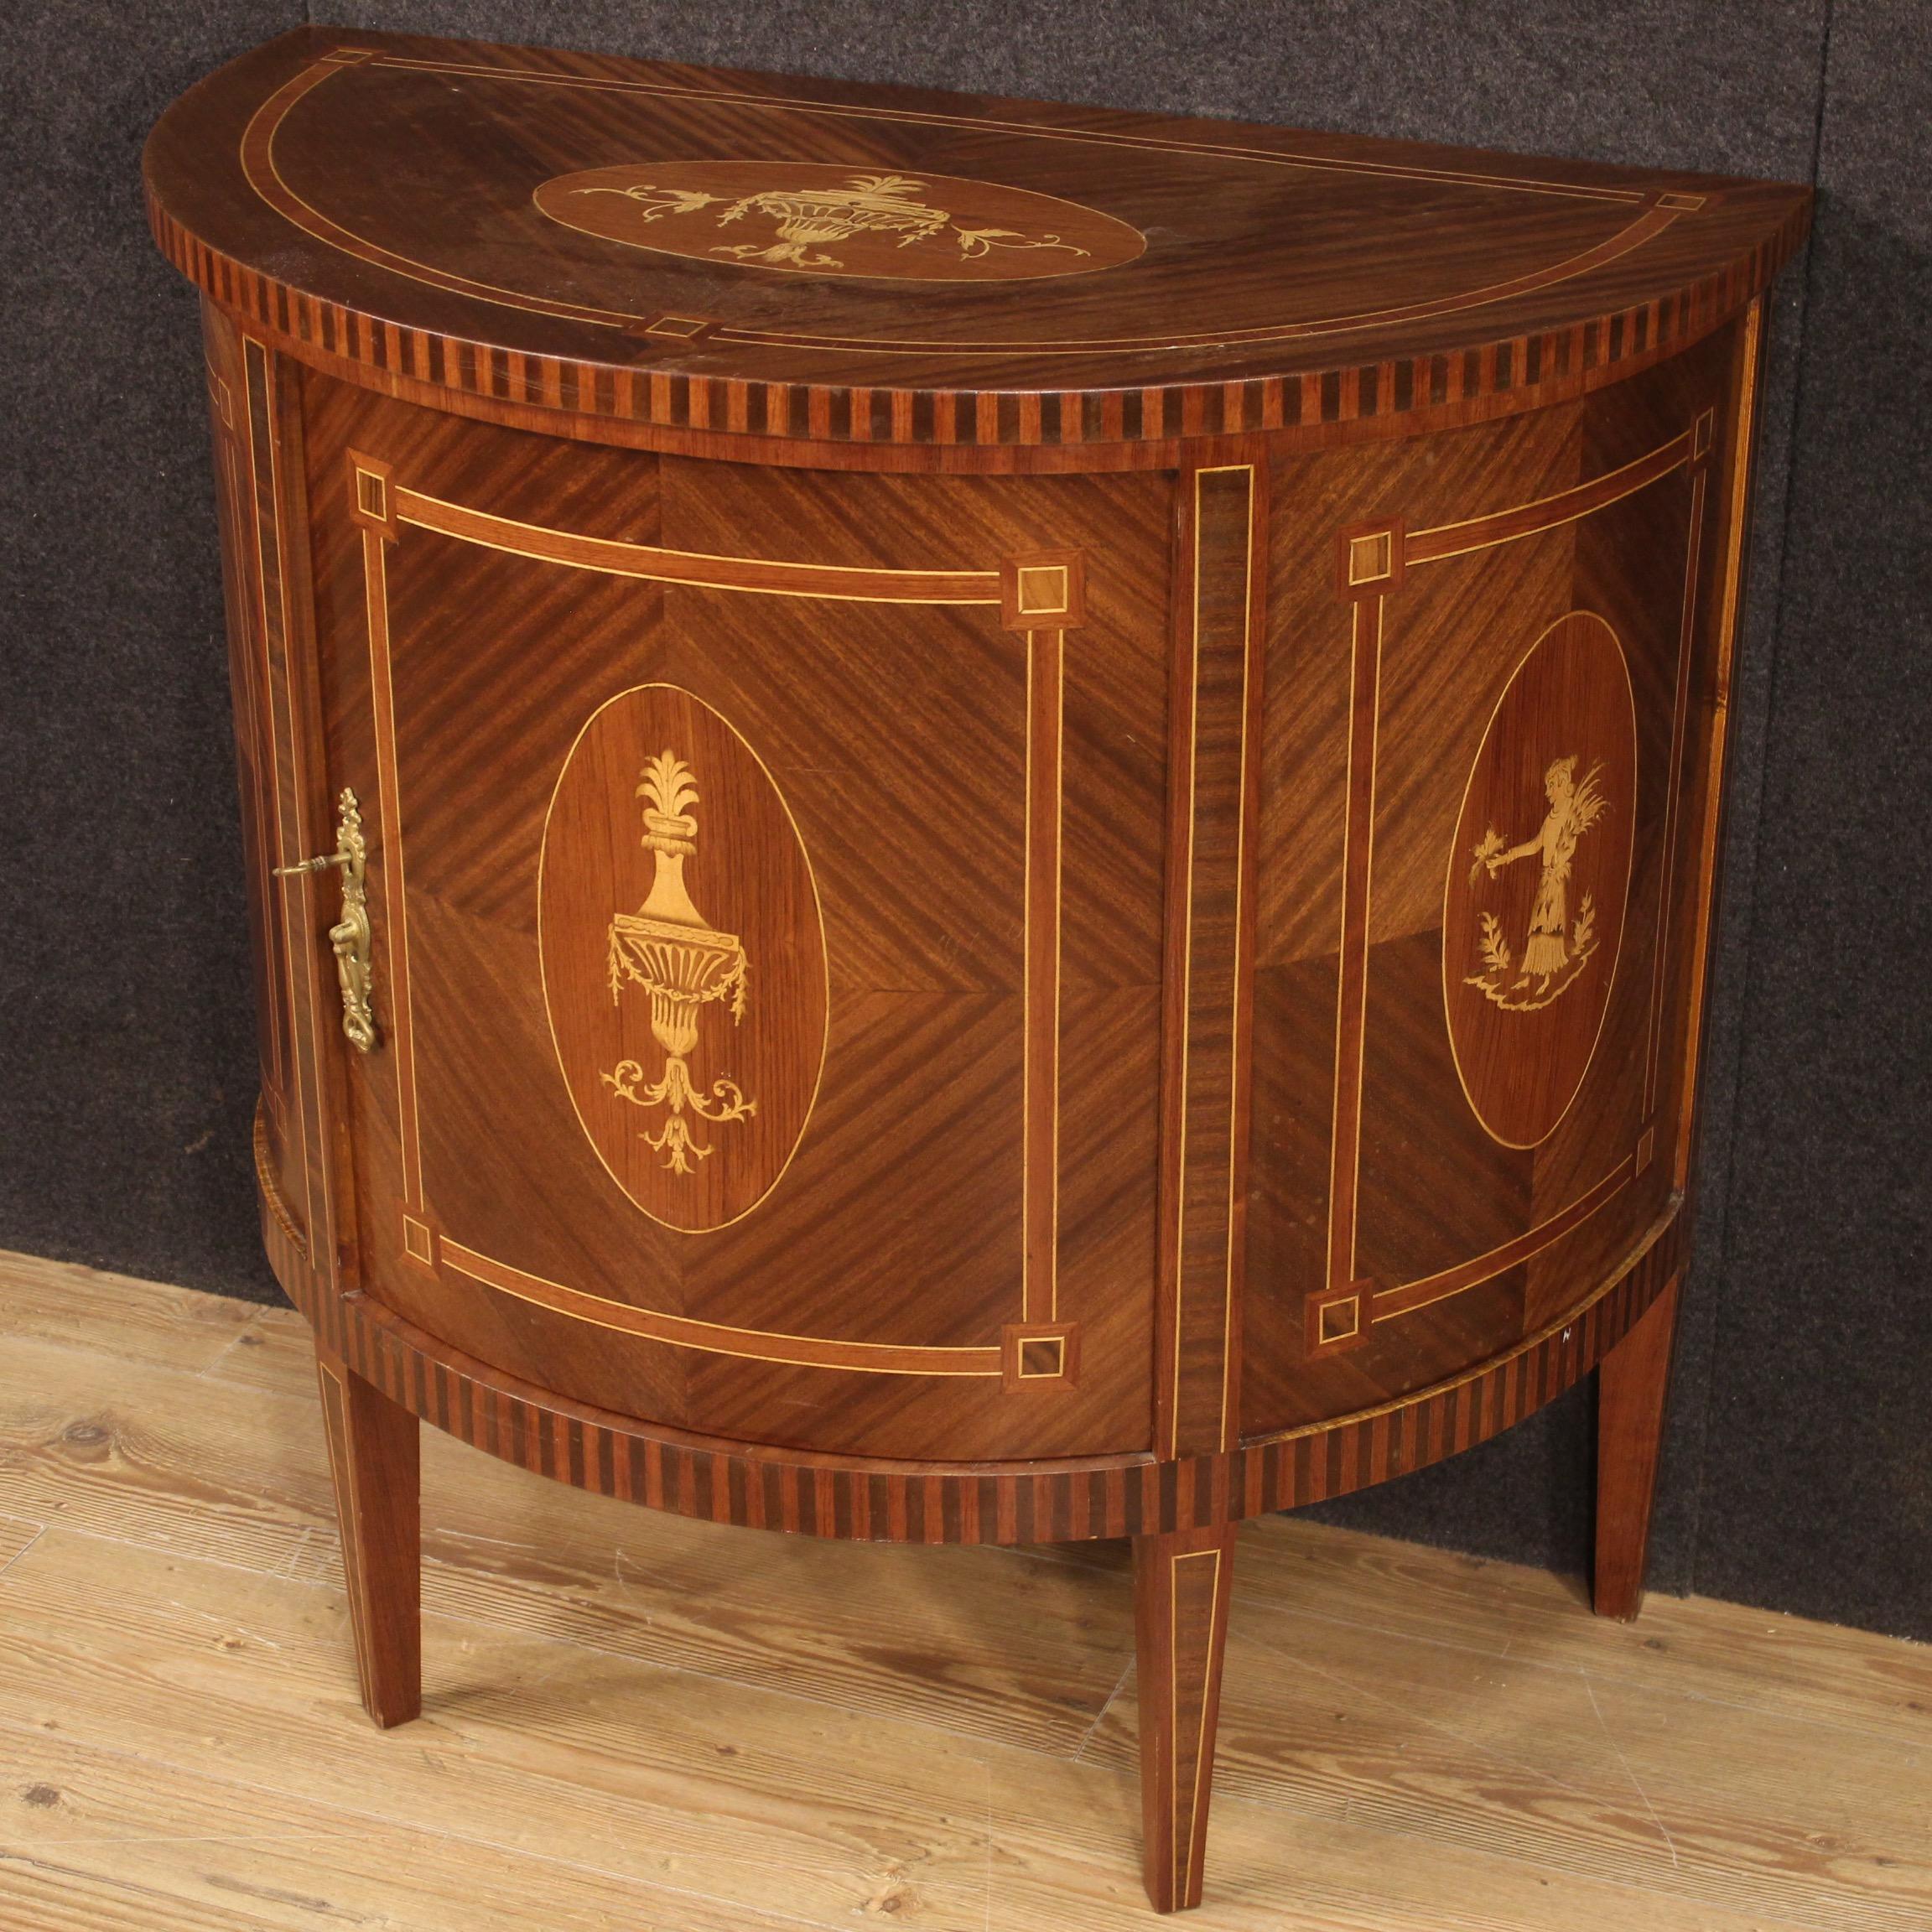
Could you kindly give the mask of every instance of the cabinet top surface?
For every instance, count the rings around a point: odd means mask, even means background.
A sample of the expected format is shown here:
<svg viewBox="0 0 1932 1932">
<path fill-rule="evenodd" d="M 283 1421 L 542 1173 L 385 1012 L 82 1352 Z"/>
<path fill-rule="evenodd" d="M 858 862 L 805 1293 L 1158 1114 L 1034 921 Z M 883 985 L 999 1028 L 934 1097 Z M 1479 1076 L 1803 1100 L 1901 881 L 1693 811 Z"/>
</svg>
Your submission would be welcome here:
<svg viewBox="0 0 1932 1932">
<path fill-rule="evenodd" d="M 1615 363 L 1703 331 L 1762 288 L 1802 234 L 1810 195 L 1802 187 L 1194 120 L 341 29 L 301 29 L 242 56 L 185 94 L 158 123 L 146 153 L 151 215 L 166 252 L 201 286 L 284 340 L 418 382 L 595 414 L 669 416 L 715 430 L 904 442 L 1167 437 L 1268 420 L 1265 394 L 1228 421 L 1228 385 L 1296 389 L 1286 418 L 1388 413 L 1441 398 L 1451 371 L 1456 396 Z"/>
</svg>

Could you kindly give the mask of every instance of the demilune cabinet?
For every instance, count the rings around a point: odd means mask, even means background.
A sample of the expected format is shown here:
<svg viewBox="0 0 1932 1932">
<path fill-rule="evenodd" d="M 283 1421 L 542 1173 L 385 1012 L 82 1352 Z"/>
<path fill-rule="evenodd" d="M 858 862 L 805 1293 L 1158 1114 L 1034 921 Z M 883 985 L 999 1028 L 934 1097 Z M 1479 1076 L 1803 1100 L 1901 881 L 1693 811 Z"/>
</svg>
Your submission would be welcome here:
<svg viewBox="0 0 1932 1932">
<path fill-rule="evenodd" d="M 865 1540 L 1135 1540 L 1148 1891 L 1163 1909 L 1198 1900 L 1234 1535 L 1241 1519 L 1371 1484 L 1491 1437 L 1595 1368 L 1602 1375 L 1597 1609 L 1635 1613 L 1693 1166 L 1697 1074 L 1768 284 L 1807 220 L 1801 188 L 315 27 L 236 60 L 169 111 L 146 156 L 156 236 L 202 293 L 262 1035 L 257 1164 L 271 1259 L 314 1332 L 365 1701 L 385 1726 L 417 1714 L 417 1419 L 562 1481 L 724 1523 Z"/>
</svg>

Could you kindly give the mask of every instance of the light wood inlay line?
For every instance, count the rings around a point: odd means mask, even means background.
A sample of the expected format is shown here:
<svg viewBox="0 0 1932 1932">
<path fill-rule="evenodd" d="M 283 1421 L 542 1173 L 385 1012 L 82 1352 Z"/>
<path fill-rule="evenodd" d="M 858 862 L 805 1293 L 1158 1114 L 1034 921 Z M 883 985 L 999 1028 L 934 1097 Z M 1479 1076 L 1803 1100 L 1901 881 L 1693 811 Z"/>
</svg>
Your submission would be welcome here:
<svg viewBox="0 0 1932 1932">
<path fill-rule="evenodd" d="M 256 668 L 271 725 L 273 770 L 266 787 L 273 824 L 271 868 L 289 865 L 307 855 L 297 849 L 286 825 L 281 765 L 284 697 L 275 675 L 275 651 L 271 631 L 271 610 L 274 611 L 273 639 L 280 638 L 279 537 L 273 518 L 273 455 L 268 434 L 271 405 L 266 375 L 267 353 L 259 344 L 244 337 L 242 341 L 249 467 L 248 522 L 254 566 L 254 596 L 248 600 L 257 653 Z M 283 930 L 283 968 L 287 1011 L 291 1016 L 304 1009 L 296 985 L 297 961 L 307 958 L 301 939 L 297 904 L 306 900 L 306 875 L 282 875 L 272 870 L 263 893 L 272 898 Z M 304 1162 L 304 1212 L 313 1216 Z M 237 482 L 235 501 L 238 517 L 244 501 Z M 272 571 L 277 588 L 272 602 L 269 587 Z"/>
<path fill-rule="evenodd" d="M 1327 1285 L 1330 1292 L 1345 1288 L 1355 1279 L 1357 1209 L 1376 768 L 1379 739 L 1380 667 L 1384 600 L 1379 596 L 1356 600 L 1352 607 L 1350 722 L 1343 870 L 1343 918 L 1339 944 L 1335 1071 L 1331 1149 Z"/>
<path fill-rule="evenodd" d="M 1258 527 L 1264 509 L 1254 466 L 1236 464 L 1194 472 L 1186 691 L 1173 726 L 1184 776 L 1185 825 L 1176 816 L 1180 972 L 1176 1140 L 1171 1164 L 1171 1314 L 1166 1436 L 1171 1445 L 1198 1437 L 1198 1446 L 1223 1446 L 1232 1405 L 1247 1091 L 1241 1045 L 1249 989 L 1244 947 L 1253 911 L 1244 888 L 1253 773 L 1249 752 L 1251 699 L 1256 688 Z M 1183 1415 L 1181 1386 L 1191 1358 L 1200 1372 L 1212 1368 L 1218 1401 L 1207 1415 Z"/>
<path fill-rule="evenodd" d="M 1699 911 L 1692 927 L 1692 955 L 1688 979 L 1689 1009 L 1673 1186 L 1681 1191 L 1688 1181 L 1710 961 L 1710 930 L 1721 834 L 1724 771 L 1730 730 L 1729 693 L 1742 589 L 1762 345 L 1765 325 L 1762 300 L 1753 301 L 1742 329 L 1740 369 L 1730 465 L 1723 586 L 1711 702 L 1713 711 L 1698 846 L 1701 865 Z"/>
<path fill-rule="evenodd" d="M 522 1270 L 442 1236 L 437 1243 L 441 1259 L 451 1268 L 512 1296 L 613 1330 L 636 1334 L 674 1346 L 754 1359 L 881 1374 L 1000 1377 L 1003 1374 L 1002 1350 L 997 1346 L 928 1346 L 853 1342 L 739 1328 L 644 1309 L 588 1294 Z"/>
<path fill-rule="evenodd" d="M 1406 533 L 1403 546 L 1404 563 L 1413 567 L 1544 532 L 1584 517 L 1648 486 L 1691 460 L 1695 431 L 1688 429 L 1644 456 L 1573 488 L 1499 512 Z"/>
<path fill-rule="evenodd" d="M 655 581 L 758 594 L 920 605 L 999 605 L 1001 602 L 1001 575 L 995 571 L 900 570 L 708 555 L 594 537 L 531 525 L 399 487 L 394 491 L 397 520 L 494 549 L 584 569 Z"/>
<path fill-rule="evenodd" d="M 1219 1447 L 1230 1450 L 1238 1440 L 1241 1297 L 1244 1278 L 1252 1088 L 1252 1036 L 1255 907 L 1252 872 L 1255 860 L 1254 834 L 1259 813 L 1259 747 L 1263 723 L 1264 611 L 1269 513 L 1264 471 L 1250 475 L 1241 618 L 1242 653 L 1238 718 L 1240 744 L 1237 768 L 1235 849 L 1233 857 L 1233 984 L 1229 1017 L 1228 1140 L 1221 1329 Z"/>
<path fill-rule="evenodd" d="M 1030 1323 L 1057 1320 L 1059 1053 L 1063 792 L 1064 631 L 1054 630 L 1026 632 L 1028 694 L 1025 917 L 1022 1171 L 1024 1192 L 1024 1318 Z"/>
<path fill-rule="evenodd" d="M 1156 345 L 1177 348 L 1228 348 L 1306 340 L 1358 330 L 1394 326 L 1478 309 L 1533 293 L 1598 269 L 1644 246 L 1672 224 L 1682 211 L 1663 206 L 1647 208 L 1617 235 L 1575 256 L 1524 275 L 1437 300 L 1291 324 L 1150 337 L 982 340 L 966 343 L 938 339 L 819 336 L 793 331 L 765 331 L 724 324 L 713 331 L 711 340 L 841 351 L 964 356 L 996 353 L 1036 354 L 1046 351 L 1086 355 L 1141 352 Z"/>
<path fill-rule="evenodd" d="M 267 644 L 257 600 L 250 598 L 244 532 L 250 524 L 237 452 L 242 434 L 232 387 L 209 361 L 208 369 L 213 433 L 224 486 L 217 492 L 218 515 L 221 522 L 225 577 L 242 633 L 233 659 L 247 719 L 261 719 L 268 702 Z M 269 808 L 265 815 L 257 807 L 250 857 L 263 869 L 264 926 L 287 920 L 287 907 L 271 880 L 274 866 L 282 864 L 279 801 L 272 772 L 257 772 L 255 797 L 267 794 Z M 267 1084 L 278 1097 L 294 1092 L 290 1046 L 284 1030 L 294 1010 L 288 960 L 283 960 L 281 976 L 288 999 L 267 998 L 260 1021 Z M 259 763 L 262 749 L 252 741 L 237 740 L 240 755 L 252 766 Z"/>
<path fill-rule="evenodd" d="M 1171 1124 L 1172 1146 L 1163 1150 L 1161 1182 L 1169 1196 L 1163 1228 L 1162 1275 L 1169 1306 L 1166 1374 L 1156 1379 L 1160 1416 L 1156 1439 L 1170 1457 L 1177 1452 L 1184 1358 L 1184 1280 L 1194 900 L 1192 884 L 1197 830 L 1197 710 L 1199 669 L 1199 507 L 1197 480 L 1192 512 L 1193 540 L 1183 561 L 1187 579 L 1176 585 L 1176 599 L 1189 599 L 1187 676 L 1176 683 L 1169 718 L 1174 810 L 1171 810 L 1168 958 L 1163 977 L 1164 1082 L 1171 1088 L 1162 1104 Z M 1172 928 L 1177 898 L 1179 929 L 1177 947 Z"/>
<path fill-rule="evenodd" d="M 419 1210 L 424 1208 L 417 1086 L 413 1057 L 402 818 L 391 659 L 386 543 L 372 529 L 361 531 L 379 803 L 380 842 L 375 857 L 384 880 L 383 910 L 389 984 L 391 1046 L 396 1070 L 400 1147 L 405 1204 Z"/>
<path fill-rule="evenodd" d="M 1654 961 L 1643 1107 L 1644 1116 L 1649 1119 L 1654 1107 L 1664 1022 L 1664 1004 L 1670 934 L 1671 895 L 1675 880 L 1678 821 L 1681 796 L 1685 734 L 1689 713 L 1707 465 L 1701 463 L 1693 470 L 1691 498 L 1687 522 L 1686 551 L 1657 910 L 1654 927 Z"/>
<path fill-rule="evenodd" d="M 1211 1767 L 1212 1757 L 1208 1747 L 1208 1733 L 1215 1704 L 1209 1696 L 1201 1696 L 1191 1748 L 1192 1761 L 1186 1832 L 1176 1835 L 1173 1881 L 1177 1895 L 1184 1891 L 1193 1865 L 1197 1838 L 1204 1820 L 1201 1797 L 1202 1783 Z M 1174 1556 L 1169 1590 L 1171 1616 L 1170 1644 L 1173 1654 L 1181 1654 L 1180 1613 L 1182 1566 L 1208 1563 L 1206 1589 L 1210 1616 L 1205 1649 L 1212 1656 L 1220 1639 L 1218 1625 L 1222 1550 L 1214 1548 Z M 1182 1784 L 1180 1675 L 1176 1671 L 1171 1680 L 1170 1742 L 1173 1757 L 1173 1785 L 1177 1792 Z"/>
<path fill-rule="evenodd" d="M 366 1706 L 373 1692 L 368 1663 L 371 1653 L 369 1607 L 358 1558 L 363 1540 L 358 1530 L 358 1503 L 354 1483 L 350 1479 L 351 1454 L 346 1392 L 339 1372 L 319 1357 L 316 1364 L 325 1429 L 330 1446 L 330 1467 L 340 1534 L 340 1543 L 350 1616 L 356 1639 L 353 1644 L 361 1693 Z"/>
<path fill-rule="evenodd" d="M 1738 397 L 1733 417 L 1723 589 L 1718 635 L 1717 703 L 1728 704 L 1729 677 L 1742 585 L 1744 542 L 1748 532 L 1753 448 L 1758 400 L 1759 371 L 1766 324 L 1762 298 L 1752 302 L 1741 328 L 1742 366 L 1738 379 Z M 1724 735 L 1716 740 L 1721 766 Z"/>
<path fill-rule="evenodd" d="M 622 328 L 636 319 L 632 315 L 513 292 L 434 268 L 373 242 L 337 223 L 296 192 L 282 176 L 273 153 L 275 134 L 292 108 L 314 87 L 353 64 L 330 57 L 297 74 L 261 103 L 245 129 L 240 148 L 241 165 L 250 186 L 262 200 L 299 228 L 344 253 L 416 282 L 459 293 L 473 294 L 539 314 L 610 328 Z"/>
<path fill-rule="evenodd" d="M 778 95 L 724 92 L 719 90 L 480 64 L 435 61 L 423 58 L 345 48 L 326 58 L 324 65 L 340 65 L 366 55 L 370 65 L 506 80 L 703 101 L 726 106 L 787 109 L 830 117 L 963 128 L 976 135 L 991 132 L 1123 148 L 1246 159 L 1290 168 L 1431 182 L 1447 182 L 1585 200 L 1641 205 L 1645 190 L 1493 174 L 1428 168 L 1222 143 L 1190 142 L 1093 129 L 1074 129 L 1043 122 L 961 116 Z"/>
<path fill-rule="evenodd" d="M 1587 1192 L 1517 1238 L 1487 1253 L 1427 1277 L 1376 1291 L 1370 1298 L 1371 1320 L 1378 1322 L 1407 1314 L 1487 1281 L 1526 1260 L 1576 1229 L 1609 1202 L 1635 1176 L 1635 1156 L 1628 1156 Z"/>
</svg>

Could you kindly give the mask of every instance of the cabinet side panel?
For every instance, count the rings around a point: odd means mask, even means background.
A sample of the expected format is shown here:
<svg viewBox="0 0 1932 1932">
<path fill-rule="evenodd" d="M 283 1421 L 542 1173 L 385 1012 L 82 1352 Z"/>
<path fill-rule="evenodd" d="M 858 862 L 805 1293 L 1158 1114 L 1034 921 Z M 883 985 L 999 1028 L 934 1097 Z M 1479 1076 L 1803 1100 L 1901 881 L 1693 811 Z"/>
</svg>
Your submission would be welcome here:
<svg viewBox="0 0 1932 1932">
<path fill-rule="evenodd" d="M 205 300 L 202 314 L 221 532 L 247 896 L 261 1059 L 261 1099 L 255 1147 L 268 1208 L 303 1254 L 312 1256 L 317 1228 L 325 1229 L 309 1166 L 314 1124 L 303 1083 L 297 1026 L 304 960 L 274 867 L 301 854 L 293 790 L 286 777 L 287 663 L 280 599 L 280 540 L 272 460 L 265 440 L 268 413 L 260 405 L 270 364 L 257 345 L 252 386 L 247 351 L 231 317 Z"/>
</svg>

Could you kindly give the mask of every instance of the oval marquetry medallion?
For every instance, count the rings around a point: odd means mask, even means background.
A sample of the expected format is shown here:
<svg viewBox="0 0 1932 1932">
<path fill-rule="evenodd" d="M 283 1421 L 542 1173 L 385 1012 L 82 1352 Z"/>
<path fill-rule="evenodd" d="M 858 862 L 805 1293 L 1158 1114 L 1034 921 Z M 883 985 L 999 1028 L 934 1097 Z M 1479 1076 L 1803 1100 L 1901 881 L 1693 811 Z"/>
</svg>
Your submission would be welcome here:
<svg viewBox="0 0 1932 1932">
<path fill-rule="evenodd" d="M 1493 713 L 1466 787 L 1445 885 L 1443 979 L 1447 1027 L 1462 1088 L 1485 1130 L 1504 1145 L 1529 1148 L 1547 1139 L 1569 1109 L 1594 1055 L 1613 987 L 1623 933 L 1633 854 L 1637 750 L 1633 694 L 1621 644 L 1603 619 L 1579 610 L 1554 622 L 1517 667 Z"/>
<path fill-rule="evenodd" d="M 690 692 L 653 683 L 623 691 L 601 705 L 584 724 L 557 780 L 546 820 L 540 867 L 539 933 L 546 1005 L 558 1062 L 584 1130 L 616 1184 L 652 1220 L 688 1233 L 719 1228 L 749 1213 L 779 1181 L 797 1148 L 813 1104 L 826 1044 L 827 959 L 821 912 L 810 864 L 790 812 L 763 763 L 729 722 Z"/>
<path fill-rule="evenodd" d="M 534 190 L 537 208 L 566 226 L 620 242 L 710 262 L 828 276 L 962 283 L 1057 277 L 1115 267 L 1140 255 L 1147 243 L 1138 228 L 1080 204 L 1026 190 L 943 175 L 864 172 L 844 164 L 685 160 L 605 166 L 553 177 Z"/>
</svg>

